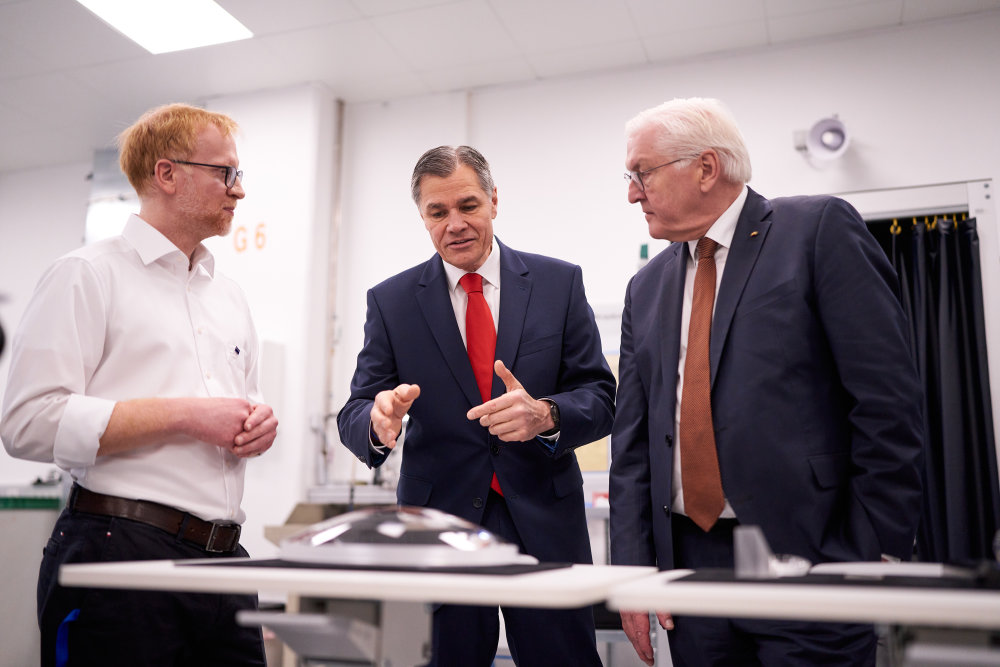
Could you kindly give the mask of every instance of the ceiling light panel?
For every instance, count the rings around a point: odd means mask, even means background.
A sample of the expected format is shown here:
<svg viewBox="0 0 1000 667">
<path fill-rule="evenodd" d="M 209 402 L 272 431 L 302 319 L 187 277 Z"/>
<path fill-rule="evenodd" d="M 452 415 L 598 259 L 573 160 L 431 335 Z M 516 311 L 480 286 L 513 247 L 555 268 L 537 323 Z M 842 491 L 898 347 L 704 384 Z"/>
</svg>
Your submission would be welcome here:
<svg viewBox="0 0 1000 667">
<path fill-rule="evenodd" d="M 212 0 L 171 0 L 167 2 L 155 0 L 76 0 L 82 5 L 120 32 L 153 54 L 166 53 L 250 38 L 254 34 Z"/>
</svg>

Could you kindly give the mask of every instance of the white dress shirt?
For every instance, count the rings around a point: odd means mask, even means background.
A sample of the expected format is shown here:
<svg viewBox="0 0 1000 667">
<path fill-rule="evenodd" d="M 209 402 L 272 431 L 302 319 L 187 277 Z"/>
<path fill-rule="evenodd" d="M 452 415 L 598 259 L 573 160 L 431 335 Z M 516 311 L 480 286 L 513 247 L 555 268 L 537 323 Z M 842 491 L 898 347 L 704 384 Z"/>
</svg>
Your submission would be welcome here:
<svg viewBox="0 0 1000 667">
<path fill-rule="evenodd" d="M 214 257 L 202 244 L 195 250 L 192 261 L 157 230 L 133 214 L 120 236 L 83 247 L 61 258 L 42 276 L 14 339 L 0 433 L 11 456 L 56 464 L 93 492 L 154 501 L 187 511 L 207 520 L 244 521 L 242 506 L 245 460 L 219 447 L 181 436 L 170 442 L 97 458 L 99 443 L 117 401 L 154 397 L 237 397 L 259 402 L 257 337 L 243 292 L 234 282 L 214 272 Z"/>
<path fill-rule="evenodd" d="M 483 295 L 492 315 L 495 329 L 498 319 L 500 296 L 500 251 L 499 244 L 493 242 L 490 254 L 482 265 L 475 272 L 482 276 Z M 467 347 L 466 332 L 466 317 L 468 298 L 464 289 L 458 282 L 468 271 L 444 262 L 443 263 L 449 287 L 449 294 L 463 342 Z"/>
<path fill-rule="evenodd" d="M 697 239 L 687 242 L 686 255 L 688 259 L 687 264 L 684 291 L 680 338 L 673 452 L 672 503 L 672 511 L 685 515 L 680 460 L 680 413 L 689 327 L 693 296 L 693 287 L 697 265 L 696 251 Z M 748 195 L 748 190 L 745 184 L 740 194 L 704 235 L 719 243 L 714 256 L 716 267 L 716 283 L 715 296 L 717 301 L 718 292 L 738 219 Z M 734 518 L 736 514 L 727 499 L 720 518 Z"/>
</svg>

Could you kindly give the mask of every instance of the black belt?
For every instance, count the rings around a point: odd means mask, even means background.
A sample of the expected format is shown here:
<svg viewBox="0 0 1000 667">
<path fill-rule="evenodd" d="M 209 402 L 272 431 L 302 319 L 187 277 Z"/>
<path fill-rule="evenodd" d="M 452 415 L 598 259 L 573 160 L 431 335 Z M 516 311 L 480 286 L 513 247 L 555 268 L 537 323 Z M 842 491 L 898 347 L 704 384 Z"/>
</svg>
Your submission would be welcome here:
<svg viewBox="0 0 1000 667">
<path fill-rule="evenodd" d="M 142 500 L 134 500 L 92 492 L 74 483 L 67 506 L 70 511 L 129 519 L 153 526 L 194 544 L 211 553 L 225 553 L 234 551 L 239 545 L 241 525 L 230 522 L 213 522 L 205 521 L 189 513 L 158 503 Z"/>
</svg>

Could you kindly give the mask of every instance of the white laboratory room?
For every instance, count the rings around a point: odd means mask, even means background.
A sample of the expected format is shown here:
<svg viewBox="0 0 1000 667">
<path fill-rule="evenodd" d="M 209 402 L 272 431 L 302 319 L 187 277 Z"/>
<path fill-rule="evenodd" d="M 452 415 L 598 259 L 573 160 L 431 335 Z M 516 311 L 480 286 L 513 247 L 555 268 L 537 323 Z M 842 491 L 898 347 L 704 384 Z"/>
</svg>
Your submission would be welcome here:
<svg viewBox="0 0 1000 667">
<path fill-rule="evenodd" d="M 1000 666 L 1000 479 L 996 441 L 1000 410 L 1000 0 L 0 0 L 0 618 L 0 667 L 239 665 L 262 667 L 701 667 L 709 665 Z"/>
</svg>

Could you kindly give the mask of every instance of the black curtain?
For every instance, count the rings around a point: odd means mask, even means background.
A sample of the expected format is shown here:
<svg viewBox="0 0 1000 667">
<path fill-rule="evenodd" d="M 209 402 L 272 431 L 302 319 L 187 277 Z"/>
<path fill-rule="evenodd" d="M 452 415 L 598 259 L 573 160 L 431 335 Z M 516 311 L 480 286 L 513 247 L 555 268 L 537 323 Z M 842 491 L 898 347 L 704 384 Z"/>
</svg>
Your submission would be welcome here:
<svg viewBox="0 0 1000 667">
<path fill-rule="evenodd" d="M 965 563 L 994 558 L 992 542 L 1000 525 L 1000 495 L 987 362 L 979 244 L 976 221 L 961 213 L 897 220 L 869 221 L 868 226 L 891 260 L 899 276 L 901 298 L 910 322 L 912 352 L 925 390 L 924 416 L 927 435 L 924 460 L 924 506 L 917 537 L 916 554 L 919 561 Z"/>
</svg>

